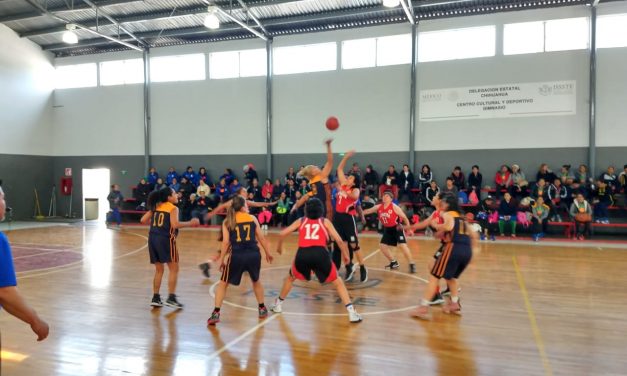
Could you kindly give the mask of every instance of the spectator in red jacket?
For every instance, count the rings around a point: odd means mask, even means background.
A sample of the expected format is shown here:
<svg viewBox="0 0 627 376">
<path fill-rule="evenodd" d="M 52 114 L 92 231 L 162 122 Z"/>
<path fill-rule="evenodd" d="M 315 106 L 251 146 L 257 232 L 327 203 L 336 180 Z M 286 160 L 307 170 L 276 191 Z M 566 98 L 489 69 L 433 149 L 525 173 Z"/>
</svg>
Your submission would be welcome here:
<svg viewBox="0 0 627 376">
<path fill-rule="evenodd" d="M 261 191 L 262 197 L 266 198 L 269 192 L 272 198 L 273 189 L 273 185 L 271 180 L 269 179 L 265 179 L 265 182 L 263 186 Z"/>
<path fill-rule="evenodd" d="M 502 191 L 508 191 L 512 184 L 512 180 L 510 168 L 506 165 L 502 165 L 499 171 L 496 173 L 495 178 L 496 190 L 495 194 L 498 199 L 502 193 Z"/>
</svg>

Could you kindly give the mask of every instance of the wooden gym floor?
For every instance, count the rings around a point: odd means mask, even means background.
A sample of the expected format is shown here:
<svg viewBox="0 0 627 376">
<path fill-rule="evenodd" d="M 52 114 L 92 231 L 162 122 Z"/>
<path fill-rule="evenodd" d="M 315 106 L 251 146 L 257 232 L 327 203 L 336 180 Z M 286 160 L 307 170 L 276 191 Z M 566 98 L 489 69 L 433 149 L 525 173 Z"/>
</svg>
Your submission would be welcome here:
<svg viewBox="0 0 627 376">
<path fill-rule="evenodd" d="M 185 310 L 150 309 L 152 267 L 148 262 L 145 228 L 127 228 L 117 231 L 101 227 L 76 225 L 8 231 L 14 249 L 20 289 L 30 303 L 51 326 L 50 338 L 38 344 L 29 328 L 4 312 L 0 313 L 2 337 L 2 375 L 48 376 L 58 375 L 500 375 L 627 375 L 626 272 L 626 249 L 612 249 L 590 244 L 583 247 L 549 246 L 496 241 L 482 244 L 482 251 L 460 280 L 462 288 L 463 317 L 445 315 L 436 307 L 432 322 L 420 322 L 407 315 L 423 293 L 426 265 L 437 245 L 436 241 L 411 239 L 410 245 L 420 271 L 415 276 L 407 274 L 407 263 L 397 251 L 402 270 L 392 272 L 382 269 L 387 260 L 377 251 L 378 237 L 362 237 L 362 248 L 370 270 L 370 281 L 364 285 L 349 283 L 350 292 L 365 321 L 350 325 L 333 289 L 313 283 L 296 287 L 283 305 L 286 312 L 259 322 L 249 279 L 239 287 L 229 287 L 218 328 L 207 329 L 206 321 L 213 307 L 212 287 L 217 280 L 215 272 L 207 281 L 196 266 L 217 249 L 216 232 L 205 229 L 182 231 L 179 237 L 181 264 L 178 293 Z M 268 304 L 272 304 L 294 254 L 294 237 L 287 244 L 287 253 L 261 268 Z M 167 293 L 164 279 L 162 295 Z M 270 243 L 277 244 L 271 233 Z"/>
</svg>

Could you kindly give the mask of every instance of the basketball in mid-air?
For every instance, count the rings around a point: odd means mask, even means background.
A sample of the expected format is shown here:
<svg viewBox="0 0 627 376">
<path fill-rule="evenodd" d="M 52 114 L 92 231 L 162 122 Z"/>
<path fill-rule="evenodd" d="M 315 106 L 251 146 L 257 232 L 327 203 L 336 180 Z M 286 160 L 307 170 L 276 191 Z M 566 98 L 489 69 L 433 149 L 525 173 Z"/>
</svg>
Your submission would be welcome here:
<svg viewBox="0 0 627 376">
<path fill-rule="evenodd" d="M 331 131 L 334 131 L 338 129 L 339 127 L 339 121 L 336 117 L 332 116 L 326 120 L 326 128 Z"/>
</svg>

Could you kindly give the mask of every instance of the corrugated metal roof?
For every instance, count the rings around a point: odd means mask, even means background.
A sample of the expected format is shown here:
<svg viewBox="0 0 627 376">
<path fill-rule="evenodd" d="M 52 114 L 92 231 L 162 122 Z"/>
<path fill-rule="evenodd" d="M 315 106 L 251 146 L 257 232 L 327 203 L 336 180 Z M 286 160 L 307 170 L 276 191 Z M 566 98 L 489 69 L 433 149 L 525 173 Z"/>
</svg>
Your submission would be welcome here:
<svg viewBox="0 0 627 376">
<path fill-rule="evenodd" d="M 219 12 L 218 16 L 222 24 L 219 30 L 212 31 L 203 27 L 207 4 L 202 0 L 92 0 L 101 7 L 98 20 L 95 11 L 81 0 L 1 0 L 0 5 L 0 21 L 21 35 L 27 35 L 30 40 L 58 54 L 77 54 L 96 53 L 127 48 L 86 31 L 76 30 L 80 44 L 72 46 L 64 45 L 61 40 L 65 22 L 46 15 L 42 16 L 29 2 L 36 2 L 69 22 L 80 24 L 88 27 L 101 33 L 135 43 L 129 36 L 102 16 L 103 11 L 121 23 L 124 28 L 152 46 L 183 44 L 255 37 Z M 408 22 L 402 7 L 388 8 L 382 7 L 382 0 L 244 0 L 250 9 L 250 13 L 258 18 L 272 36 L 395 23 Z M 413 4 L 417 19 L 430 19 L 544 7 L 581 4 L 590 0 L 467 0 L 463 1 L 413 0 Z M 215 0 L 214 3 L 240 21 L 259 29 L 237 0 Z"/>
</svg>

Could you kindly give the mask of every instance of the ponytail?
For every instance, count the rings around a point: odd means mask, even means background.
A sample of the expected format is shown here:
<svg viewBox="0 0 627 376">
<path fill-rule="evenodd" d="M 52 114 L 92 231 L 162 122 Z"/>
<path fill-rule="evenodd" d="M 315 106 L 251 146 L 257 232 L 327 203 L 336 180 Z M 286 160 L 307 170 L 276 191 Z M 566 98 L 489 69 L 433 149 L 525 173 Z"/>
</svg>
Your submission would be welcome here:
<svg viewBox="0 0 627 376">
<path fill-rule="evenodd" d="M 148 196 L 147 202 L 148 210 L 155 211 L 158 204 L 163 203 L 168 201 L 168 197 L 172 194 L 173 190 L 168 187 L 164 187 L 160 189 L 152 192 Z"/>
<path fill-rule="evenodd" d="M 231 205 L 227 211 L 226 218 L 223 224 L 231 231 L 235 230 L 236 224 L 236 213 L 246 206 L 246 200 L 239 195 L 232 198 Z"/>
</svg>

